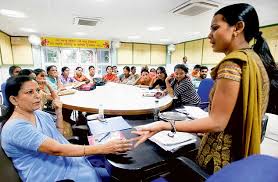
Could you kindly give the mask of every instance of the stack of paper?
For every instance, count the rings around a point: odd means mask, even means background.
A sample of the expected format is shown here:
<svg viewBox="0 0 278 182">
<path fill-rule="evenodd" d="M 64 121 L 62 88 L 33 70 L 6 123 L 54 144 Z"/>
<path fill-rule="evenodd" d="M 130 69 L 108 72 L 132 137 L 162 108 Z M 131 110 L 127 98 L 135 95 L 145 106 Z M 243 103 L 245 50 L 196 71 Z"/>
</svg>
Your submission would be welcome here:
<svg viewBox="0 0 278 182">
<path fill-rule="evenodd" d="M 178 150 L 180 148 L 186 145 L 197 142 L 197 137 L 194 135 L 189 133 L 183 132 L 178 132 L 172 137 L 171 137 L 167 134 L 171 131 L 161 131 L 150 138 L 150 140 L 157 144 L 158 145 L 163 149 L 167 151 L 174 152 Z"/>
<path fill-rule="evenodd" d="M 200 108 L 199 107 L 189 106 L 184 106 L 184 108 L 176 109 L 176 111 L 189 115 L 187 116 L 190 117 L 194 119 L 197 119 L 207 117 L 209 116 L 208 112 L 206 112 Z"/>
</svg>

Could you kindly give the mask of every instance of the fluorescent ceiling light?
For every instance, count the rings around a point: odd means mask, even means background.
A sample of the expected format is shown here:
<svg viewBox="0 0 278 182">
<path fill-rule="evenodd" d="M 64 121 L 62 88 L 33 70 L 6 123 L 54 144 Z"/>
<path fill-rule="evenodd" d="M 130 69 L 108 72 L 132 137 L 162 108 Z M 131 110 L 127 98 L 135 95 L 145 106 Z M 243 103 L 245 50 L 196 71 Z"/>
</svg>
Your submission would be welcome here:
<svg viewBox="0 0 278 182">
<path fill-rule="evenodd" d="M 158 26 L 154 26 L 146 28 L 150 31 L 159 31 L 164 29 L 164 27 Z"/>
<path fill-rule="evenodd" d="M 129 38 L 127 39 L 139 39 L 141 37 L 137 35 L 132 35 L 127 37 Z"/>
<path fill-rule="evenodd" d="M 81 32 L 75 32 L 74 34 L 78 36 L 82 36 L 87 35 L 87 33 Z"/>
<path fill-rule="evenodd" d="M 5 9 L 1 9 L 0 12 L 0 14 L 5 16 L 17 18 L 26 18 L 27 17 L 23 12 L 11 10 Z"/>
<path fill-rule="evenodd" d="M 29 28 L 20 28 L 21 31 L 33 33 L 38 32 L 36 30 Z"/>
</svg>

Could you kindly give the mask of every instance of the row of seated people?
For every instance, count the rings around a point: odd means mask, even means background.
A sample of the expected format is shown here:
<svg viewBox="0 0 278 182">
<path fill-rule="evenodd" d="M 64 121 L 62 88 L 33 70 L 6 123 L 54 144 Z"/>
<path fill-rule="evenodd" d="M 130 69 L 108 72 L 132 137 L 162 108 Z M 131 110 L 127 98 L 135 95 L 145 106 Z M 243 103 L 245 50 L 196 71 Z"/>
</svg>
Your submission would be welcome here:
<svg viewBox="0 0 278 182">
<path fill-rule="evenodd" d="M 149 71 L 145 66 L 141 70 L 141 75 L 136 74 L 136 67 L 132 67 L 132 69 L 128 66 L 123 67 L 123 73 L 118 77 L 116 73 L 113 71 L 112 66 L 107 66 L 106 71 L 108 72 L 102 78 L 103 81 L 108 82 L 114 82 L 124 84 L 134 85 L 140 87 L 152 89 L 156 88 L 162 90 L 164 95 L 168 94 L 173 97 L 174 97 L 177 102 L 183 105 L 198 105 L 200 102 L 200 98 L 196 91 L 196 87 L 194 87 L 194 77 L 190 77 L 188 74 L 188 68 L 182 64 L 178 64 L 174 69 L 174 73 L 168 76 L 164 67 L 159 67 L 155 70 L 154 68 Z M 42 94 L 43 92 L 42 103 L 42 108 L 49 100 L 53 100 L 53 97 L 51 95 L 52 92 L 58 92 L 65 89 L 67 85 L 72 85 L 78 82 L 94 82 L 96 78 L 95 77 L 95 68 L 92 66 L 89 67 L 89 76 L 84 76 L 82 67 L 77 67 L 75 71 L 74 77 L 69 77 L 70 69 L 67 67 L 63 67 L 61 75 L 59 76 L 56 65 L 52 65 L 47 67 L 46 71 L 39 68 L 34 70 L 26 69 L 21 70 L 21 68 L 17 66 L 12 66 L 10 72 L 11 76 L 20 75 L 28 75 L 32 77 L 39 83 Z M 4 105 L 7 105 L 7 99 L 3 91 Z M 3 88 L 0 90 L 5 90 L 5 82 L 1 87 Z M 206 78 L 206 73 L 205 76 L 201 76 L 202 78 Z"/>
</svg>

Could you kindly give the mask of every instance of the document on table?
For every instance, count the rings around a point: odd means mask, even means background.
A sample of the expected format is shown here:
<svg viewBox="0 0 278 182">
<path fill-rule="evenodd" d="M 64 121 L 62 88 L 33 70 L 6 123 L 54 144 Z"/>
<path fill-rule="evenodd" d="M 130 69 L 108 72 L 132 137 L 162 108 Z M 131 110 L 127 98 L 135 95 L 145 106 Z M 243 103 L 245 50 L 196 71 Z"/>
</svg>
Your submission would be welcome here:
<svg viewBox="0 0 278 182">
<path fill-rule="evenodd" d="M 93 135 L 97 135 L 114 131 L 118 131 L 128 129 L 132 128 L 131 127 L 123 118 L 122 116 L 117 116 L 119 117 L 106 118 L 104 122 L 97 120 L 88 121 L 88 123 L 90 130 Z"/>
<path fill-rule="evenodd" d="M 184 108 L 175 109 L 176 111 L 186 114 L 190 117 L 194 119 L 197 119 L 207 117 L 209 116 L 208 112 L 206 112 L 200 108 L 199 107 L 189 106 L 184 106 Z"/>
<path fill-rule="evenodd" d="M 157 144 L 158 145 L 163 149 L 167 151 L 174 152 L 180 148 L 186 145 L 197 142 L 197 137 L 194 135 L 189 133 L 183 132 L 178 132 L 172 137 L 171 137 L 168 135 L 169 131 L 161 131 L 150 138 L 150 140 Z"/>
</svg>

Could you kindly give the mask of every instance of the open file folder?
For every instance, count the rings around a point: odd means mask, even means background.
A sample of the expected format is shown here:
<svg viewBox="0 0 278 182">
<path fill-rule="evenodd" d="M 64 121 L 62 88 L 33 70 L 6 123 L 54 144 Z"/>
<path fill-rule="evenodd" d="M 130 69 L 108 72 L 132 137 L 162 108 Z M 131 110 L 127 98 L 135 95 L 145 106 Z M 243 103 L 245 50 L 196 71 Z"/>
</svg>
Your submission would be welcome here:
<svg viewBox="0 0 278 182">
<path fill-rule="evenodd" d="M 90 130 L 93 135 L 97 135 L 105 133 L 109 133 L 110 132 L 123 130 L 132 128 L 123 118 L 122 116 L 117 116 L 119 117 L 106 118 L 104 122 L 97 120 L 88 121 L 88 123 Z"/>
</svg>

